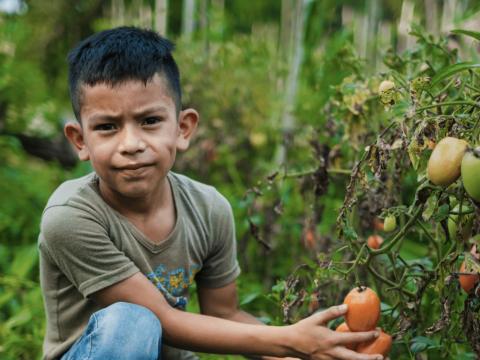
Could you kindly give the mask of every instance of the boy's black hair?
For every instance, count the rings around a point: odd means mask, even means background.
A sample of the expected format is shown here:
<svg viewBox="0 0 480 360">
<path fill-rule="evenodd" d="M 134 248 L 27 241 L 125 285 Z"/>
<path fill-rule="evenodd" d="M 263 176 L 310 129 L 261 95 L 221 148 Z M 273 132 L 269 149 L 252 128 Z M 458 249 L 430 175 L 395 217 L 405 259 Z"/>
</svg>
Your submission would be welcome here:
<svg viewBox="0 0 480 360">
<path fill-rule="evenodd" d="M 174 47 L 173 43 L 157 34 L 156 32 L 132 27 L 119 27 L 97 33 L 80 42 L 75 48 L 70 51 L 67 58 L 69 69 L 69 86 L 71 101 L 76 118 L 80 123 L 81 93 L 81 84 L 92 85 L 103 83 L 113 86 L 128 80 L 139 80 L 147 83 L 157 73 L 163 76 L 166 81 L 168 91 L 175 103 L 177 115 L 181 107 L 181 91 L 179 70 L 171 54 Z"/>
</svg>

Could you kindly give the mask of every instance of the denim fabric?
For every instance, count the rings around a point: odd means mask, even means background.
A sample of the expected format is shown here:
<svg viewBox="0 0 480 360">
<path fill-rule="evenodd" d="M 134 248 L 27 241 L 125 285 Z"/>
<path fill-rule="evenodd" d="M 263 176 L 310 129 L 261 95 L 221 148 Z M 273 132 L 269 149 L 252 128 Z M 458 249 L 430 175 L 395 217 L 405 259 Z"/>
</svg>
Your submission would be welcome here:
<svg viewBox="0 0 480 360">
<path fill-rule="evenodd" d="M 161 344 L 162 330 L 160 322 L 155 314 L 148 309 L 139 305 L 122 302 L 118 302 L 92 314 L 86 329 L 82 335 L 62 357 L 62 360 L 130 360 L 156 360 L 161 358 Z"/>
</svg>

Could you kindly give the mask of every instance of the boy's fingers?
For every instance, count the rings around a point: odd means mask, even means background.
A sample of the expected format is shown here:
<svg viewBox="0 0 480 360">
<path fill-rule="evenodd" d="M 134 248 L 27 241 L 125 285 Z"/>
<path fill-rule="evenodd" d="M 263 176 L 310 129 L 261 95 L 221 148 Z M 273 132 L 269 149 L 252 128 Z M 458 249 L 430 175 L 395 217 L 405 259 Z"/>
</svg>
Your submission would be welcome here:
<svg viewBox="0 0 480 360">
<path fill-rule="evenodd" d="M 355 360 L 382 360 L 384 359 L 382 355 L 380 354 L 371 355 L 365 354 L 361 354 L 343 347 L 335 347 L 330 354 L 336 359 Z"/>
<path fill-rule="evenodd" d="M 316 317 L 315 318 L 315 321 L 320 324 L 324 324 L 331 320 L 335 319 L 343 315 L 347 312 L 348 306 L 345 304 L 341 304 L 343 305 L 335 306 L 331 307 L 326 310 L 319 312 L 312 316 Z"/>
<path fill-rule="evenodd" d="M 379 332 L 377 331 L 370 331 L 368 332 L 338 332 L 335 337 L 337 341 L 336 340 L 336 344 L 341 345 L 347 345 L 352 343 L 356 343 L 365 342 L 373 340 L 379 336 Z"/>
</svg>

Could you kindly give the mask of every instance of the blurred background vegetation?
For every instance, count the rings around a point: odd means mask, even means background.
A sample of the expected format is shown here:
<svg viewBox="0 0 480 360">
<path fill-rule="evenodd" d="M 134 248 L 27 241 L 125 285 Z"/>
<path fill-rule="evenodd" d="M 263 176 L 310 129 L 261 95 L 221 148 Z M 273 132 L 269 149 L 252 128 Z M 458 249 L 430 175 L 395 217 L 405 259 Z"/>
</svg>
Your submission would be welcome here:
<svg viewBox="0 0 480 360">
<path fill-rule="evenodd" d="M 73 120 L 67 89 L 66 53 L 80 40 L 97 31 L 119 25 L 134 25 L 156 29 L 176 43 L 175 55 L 181 70 L 185 106 L 195 107 L 201 113 L 201 125 L 189 152 L 180 155 L 174 170 L 215 186 L 230 200 L 236 217 L 239 257 L 243 273 L 239 280 L 241 306 L 268 322 L 279 324 L 286 320 L 280 305 L 279 292 L 290 274 L 315 265 L 335 244 L 335 222 L 344 198 L 349 174 L 361 146 L 382 127 L 382 115 L 373 122 L 356 118 L 357 105 L 365 103 L 390 63 L 398 61 L 408 75 L 408 64 L 398 54 L 412 54 L 419 37 L 431 45 L 440 39 L 466 59 L 478 59 L 478 42 L 449 33 L 454 28 L 478 30 L 480 26 L 480 3 L 475 0 L 269 0 L 253 1 L 231 0 L 86 0 L 78 1 L 56 0 L 0 0 L 0 190 L 3 195 L 0 205 L 0 359 L 32 359 L 40 357 L 44 325 L 43 305 L 38 280 L 38 258 L 36 243 L 40 216 L 50 194 L 62 181 L 91 171 L 88 164 L 80 163 L 61 133 L 64 123 Z M 310 272 L 304 285 L 306 295 L 317 289 L 303 314 L 341 302 L 346 290 L 353 286 L 344 279 L 331 277 L 328 272 Z M 313 177 L 301 176 L 318 167 L 327 148 L 330 180 L 328 187 Z M 425 251 L 413 241 L 408 248 L 415 257 Z M 326 292 L 318 293 L 317 282 L 324 279 Z M 415 190 L 407 187 L 400 196 L 410 197 Z M 363 79 L 365 86 L 352 85 L 354 80 Z M 331 109 L 336 103 L 339 110 L 333 119 Z M 466 344 L 459 352 L 470 358 Z M 276 173 L 282 181 L 273 181 Z M 414 27 L 417 37 L 409 34 Z"/>
</svg>

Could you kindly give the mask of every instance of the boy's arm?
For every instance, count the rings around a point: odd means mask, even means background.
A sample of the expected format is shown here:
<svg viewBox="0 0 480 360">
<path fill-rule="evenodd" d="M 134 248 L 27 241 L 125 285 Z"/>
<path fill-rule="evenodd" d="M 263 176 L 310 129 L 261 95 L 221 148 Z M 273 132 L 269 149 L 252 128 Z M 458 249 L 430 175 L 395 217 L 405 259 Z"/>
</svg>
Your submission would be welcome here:
<svg viewBox="0 0 480 360">
<path fill-rule="evenodd" d="M 209 288 L 198 286 L 197 291 L 200 307 L 202 314 L 218 317 L 238 322 L 259 325 L 266 325 L 252 315 L 238 308 L 238 301 L 236 281 L 233 282 L 223 287 L 217 288 Z M 262 356 L 261 359 L 265 360 L 278 359 L 274 357 Z"/>
<path fill-rule="evenodd" d="M 238 308 L 238 301 L 236 281 L 234 281 L 227 285 L 219 288 L 210 288 L 198 286 L 197 291 L 201 313 L 207 315 L 218 317 L 234 321 L 251 324 L 266 325 L 252 315 Z"/>
<path fill-rule="evenodd" d="M 121 301 L 133 303 L 147 307 L 157 315 L 160 320 L 164 339 L 167 343 L 178 347 L 202 352 L 256 355 L 269 355 L 281 357 L 293 356 L 305 359 L 341 359 L 366 360 L 383 359 L 379 356 L 358 354 L 347 349 L 343 345 L 348 343 L 369 341 L 374 338 L 374 332 L 358 333 L 336 333 L 322 326 L 326 322 L 344 314 L 340 307 L 333 307 L 326 311 L 316 314 L 293 325 L 280 327 L 276 326 L 263 326 L 247 324 L 199 314 L 193 314 L 172 308 L 166 301 L 163 296 L 145 276 L 140 273 L 136 274 L 113 285 L 98 291 L 92 294 L 93 299 L 104 306 Z"/>
</svg>

